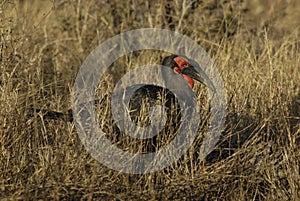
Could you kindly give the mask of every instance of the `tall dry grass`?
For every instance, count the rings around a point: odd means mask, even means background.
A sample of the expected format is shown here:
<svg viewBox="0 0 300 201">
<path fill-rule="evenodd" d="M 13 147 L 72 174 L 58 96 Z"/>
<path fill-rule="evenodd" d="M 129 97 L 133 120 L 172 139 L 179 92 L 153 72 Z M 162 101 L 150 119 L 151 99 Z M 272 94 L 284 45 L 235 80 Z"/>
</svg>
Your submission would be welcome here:
<svg viewBox="0 0 300 201">
<path fill-rule="evenodd" d="M 0 144 L 1 148 L 0 165 L 0 199 L 17 200 L 61 200 L 83 199 L 118 200 L 287 200 L 300 200 L 299 149 L 300 95 L 299 84 L 300 80 L 299 27 L 284 25 L 290 29 L 278 30 L 278 23 L 289 24 L 288 20 L 280 22 L 276 21 L 281 18 L 270 18 L 266 21 L 256 24 L 251 22 L 251 7 L 234 0 L 217 2 L 210 0 L 190 2 L 186 0 L 180 1 L 153 1 L 137 2 L 64 0 L 60 1 L 15 1 L 5 0 L 0 3 L 0 29 L 1 33 L 0 60 Z M 220 72 L 227 91 L 228 105 L 226 124 L 221 140 L 215 150 L 203 162 L 193 158 L 199 142 L 195 142 L 193 148 L 180 161 L 169 168 L 156 173 L 136 176 L 120 173 L 103 166 L 90 156 L 79 139 L 73 124 L 60 120 L 46 120 L 40 113 L 31 114 L 29 108 L 32 107 L 66 112 L 71 106 L 71 94 L 76 74 L 85 57 L 100 43 L 121 32 L 143 27 L 167 28 L 187 35 L 200 44 L 212 57 Z M 102 97 L 112 89 L 114 83 L 125 71 L 134 67 L 133 63 L 160 62 L 160 52 L 147 52 L 122 58 L 118 62 L 120 69 L 116 68 L 101 82 L 98 96 Z M 202 101 L 206 97 L 201 86 L 197 85 L 194 90 Z"/>
</svg>

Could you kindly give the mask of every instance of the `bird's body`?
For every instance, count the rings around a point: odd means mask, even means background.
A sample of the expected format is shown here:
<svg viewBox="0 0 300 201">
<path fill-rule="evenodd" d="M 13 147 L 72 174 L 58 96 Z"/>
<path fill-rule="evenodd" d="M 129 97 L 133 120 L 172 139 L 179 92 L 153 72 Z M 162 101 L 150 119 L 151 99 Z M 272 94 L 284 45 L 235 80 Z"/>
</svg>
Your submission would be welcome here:
<svg viewBox="0 0 300 201">
<path fill-rule="evenodd" d="M 180 109 L 179 104 L 176 98 L 173 93 L 169 90 L 155 85 L 146 85 L 142 87 L 138 89 L 137 89 L 133 96 L 130 100 L 129 105 L 129 110 L 130 116 L 132 120 L 135 124 L 137 124 L 141 123 L 141 119 L 144 115 L 146 112 L 146 116 L 144 117 L 145 123 L 144 121 L 144 126 L 148 126 L 151 123 L 149 117 L 149 113 L 151 108 L 155 105 L 161 105 L 166 111 L 167 116 L 170 118 L 177 119 L 176 117 L 180 117 L 179 112 L 180 114 Z"/>
<path fill-rule="evenodd" d="M 152 122 L 151 115 L 151 108 L 158 105 L 164 109 L 166 118 L 163 129 L 155 136 L 151 138 L 147 139 L 135 139 L 130 137 L 128 138 L 131 144 L 143 145 L 139 151 L 143 153 L 154 152 L 168 144 L 175 136 L 177 130 L 180 125 L 181 116 L 180 107 L 178 101 L 175 96 L 170 90 L 154 85 L 145 85 L 137 90 L 134 94 L 129 103 L 129 112 L 132 122 L 140 127 L 146 128 L 148 125 L 158 123 L 156 122 Z M 158 121 L 162 121 L 159 118 Z"/>
<path fill-rule="evenodd" d="M 180 107 L 178 101 L 173 93 L 168 89 L 154 85 L 145 85 L 136 90 L 129 103 L 128 109 L 131 120 L 137 125 L 141 127 L 145 127 L 151 124 L 151 120 L 149 117 L 150 109 L 155 105 L 161 105 L 165 110 L 167 118 L 165 123 L 165 127 L 161 130 L 160 134 L 150 139 L 134 139 L 131 137 L 120 132 L 114 123 L 110 126 L 106 125 L 101 129 L 108 132 L 113 130 L 118 137 L 114 138 L 115 143 L 121 146 L 122 149 L 127 149 L 128 147 L 124 146 L 124 141 L 131 143 L 133 141 L 139 145 L 144 144 L 146 148 L 138 151 L 143 153 L 148 152 L 152 152 L 162 147 L 171 140 L 172 140 L 180 124 L 181 120 Z M 212 90 L 215 91 L 213 84 L 195 61 L 189 59 L 183 56 L 173 55 L 164 58 L 162 64 L 163 66 L 170 67 L 174 73 L 170 76 L 181 76 L 192 90 L 195 80 L 207 86 Z M 69 121 L 73 121 L 72 113 L 70 109 L 66 114 L 60 112 L 40 110 L 36 108 L 36 112 L 40 112 L 44 113 L 43 117 L 50 119 L 59 119 L 63 118 Z M 195 63 L 200 68 L 201 76 L 194 67 Z M 102 107 L 105 101 L 95 101 Z M 110 128 L 107 131 L 104 127 Z M 147 144 L 151 144 L 150 148 Z"/>
</svg>

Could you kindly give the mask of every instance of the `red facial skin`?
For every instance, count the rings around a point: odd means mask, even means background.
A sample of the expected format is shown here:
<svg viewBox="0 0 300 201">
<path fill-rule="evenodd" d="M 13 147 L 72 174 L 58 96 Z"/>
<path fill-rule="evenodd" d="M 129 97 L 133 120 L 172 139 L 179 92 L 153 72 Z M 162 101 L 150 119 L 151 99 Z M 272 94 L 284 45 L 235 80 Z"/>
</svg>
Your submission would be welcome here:
<svg viewBox="0 0 300 201">
<path fill-rule="evenodd" d="M 182 76 L 187 82 L 190 88 L 192 89 L 194 85 L 194 80 L 189 76 L 181 73 L 181 70 L 185 69 L 183 68 L 188 68 L 189 66 L 189 61 L 182 57 L 179 57 L 179 56 L 175 58 L 174 57 L 174 61 L 177 63 L 178 67 L 174 67 L 174 72 Z"/>
</svg>

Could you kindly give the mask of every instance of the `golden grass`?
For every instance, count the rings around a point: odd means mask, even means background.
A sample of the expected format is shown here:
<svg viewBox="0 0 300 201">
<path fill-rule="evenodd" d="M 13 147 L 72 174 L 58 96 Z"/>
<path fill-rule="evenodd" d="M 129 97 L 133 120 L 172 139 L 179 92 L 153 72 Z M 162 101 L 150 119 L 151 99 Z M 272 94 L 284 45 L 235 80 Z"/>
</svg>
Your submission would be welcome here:
<svg viewBox="0 0 300 201">
<path fill-rule="evenodd" d="M 235 0 L 220 3 L 210 0 L 205 0 L 198 4 L 187 1 L 175 1 L 168 7 L 168 1 L 123 2 L 115 1 L 30 1 L 13 1 L 5 0 L 0 3 L 0 31 L 1 36 L 0 51 L 0 170 L 0 198 L 11 200 L 70 200 L 74 199 L 101 200 L 300 200 L 299 152 L 300 134 L 300 74 L 299 27 L 294 26 L 287 30 L 277 30 L 278 21 L 269 20 L 254 26 L 246 19 L 252 19 L 251 14 L 244 5 Z M 195 142 L 192 148 L 180 161 L 169 168 L 152 174 L 140 175 L 130 175 L 114 171 L 102 165 L 92 158 L 84 148 L 77 134 L 73 124 L 58 120 L 46 120 L 39 114 L 29 114 L 31 105 L 37 108 L 66 112 L 71 106 L 71 93 L 75 78 L 79 68 L 86 57 L 98 44 L 121 32 L 144 27 L 170 28 L 188 36 L 199 43 L 210 54 L 218 68 L 226 88 L 228 100 L 228 108 L 225 128 L 220 142 L 214 151 L 203 161 L 199 161 L 193 157 L 201 140 Z M 141 52 L 138 57 L 132 55 L 118 60 L 118 67 L 99 84 L 99 98 L 109 93 L 113 86 L 112 82 L 118 78 L 135 64 L 160 62 L 160 53 Z M 201 100 L 206 100 L 201 85 L 196 85 L 195 90 Z M 107 114 L 110 108 L 104 108 Z"/>
</svg>

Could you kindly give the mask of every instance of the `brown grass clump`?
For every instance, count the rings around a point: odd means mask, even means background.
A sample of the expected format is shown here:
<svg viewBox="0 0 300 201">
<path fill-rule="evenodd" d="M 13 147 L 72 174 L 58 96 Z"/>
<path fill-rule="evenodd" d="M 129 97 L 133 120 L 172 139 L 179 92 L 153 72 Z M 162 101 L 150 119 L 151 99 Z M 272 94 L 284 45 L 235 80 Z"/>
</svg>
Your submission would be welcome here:
<svg viewBox="0 0 300 201">
<path fill-rule="evenodd" d="M 298 1 L 284 1 L 274 4 L 270 3 L 263 4 L 258 1 L 215 1 L 211 0 L 199 1 L 180 0 L 144 1 L 84 1 L 78 0 L 62 1 L 22 1 L 5 0 L 0 3 L 0 148 L 0 199 L 12 200 L 196 200 L 300 200 L 300 147 L 300 57 Z M 144 175 L 130 175 L 112 170 L 102 165 L 90 156 L 83 146 L 72 123 L 61 120 L 46 120 L 41 113 L 32 113 L 31 107 L 64 112 L 71 108 L 71 98 L 72 88 L 79 68 L 86 57 L 98 44 L 121 32 L 146 27 L 151 27 L 171 29 L 188 36 L 199 43 L 213 59 L 221 75 L 227 91 L 228 105 L 225 128 L 220 141 L 214 151 L 202 162 L 194 158 L 201 139 L 197 141 L 185 156 L 166 170 Z M 166 53 L 162 53 L 147 51 L 120 58 L 115 66 L 99 84 L 97 95 L 101 99 L 111 92 L 116 81 L 126 72 L 137 64 L 158 63 Z M 195 90 L 199 100 L 206 100 L 206 95 L 200 85 L 196 85 Z M 112 131 L 115 131 L 105 120 L 102 124 Z M 109 105 L 102 112 L 109 115 Z M 204 129 L 199 131 L 199 136 L 205 133 Z"/>
</svg>

